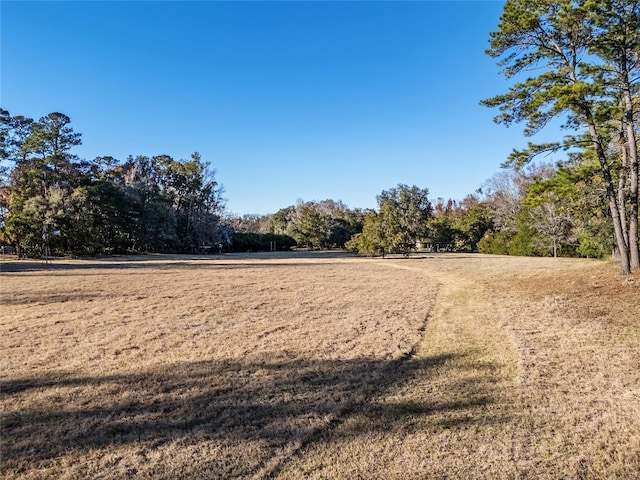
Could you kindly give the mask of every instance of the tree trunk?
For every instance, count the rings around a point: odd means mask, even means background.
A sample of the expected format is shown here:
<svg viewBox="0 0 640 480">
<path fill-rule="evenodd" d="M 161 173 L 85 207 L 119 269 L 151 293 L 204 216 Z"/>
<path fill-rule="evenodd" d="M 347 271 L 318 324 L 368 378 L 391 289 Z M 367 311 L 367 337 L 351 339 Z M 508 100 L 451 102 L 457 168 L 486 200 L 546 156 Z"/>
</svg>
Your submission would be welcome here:
<svg viewBox="0 0 640 480">
<path fill-rule="evenodd" d="M 619 251 L 621 268 L 621 274 L 628 275 L 631 271 L 629 243 L 625 238 L 627 231 L 623 224 L 625 219 L 625 214 L 620 213 L 625 209 L 624 204 L 619 205 L 607 157 L 590 108 L 583 103 L 581 107 L 587 121 L 586 121 L 593 146 L 600 164 L 601 170 L 605 184 L 606 194 L 613 223 L 614 231 L 614 239 Z M 573 70 L 571 75 L 572 81 L 578 81 Z M 635 244 L 637 245 L 637 233 Z M 629 126 L 629 122 L 627 122 L 627 127 Z M 637 212 L 636 214 L 636 223 L 637 221 Z"/>
<path fill-rule="evenodd" d="M 638 242 L 638 222 L 639 210 L 638 205 L 639 197 L 638 193 L 639 185 L 639 174 L 637 140 L 634 127 L 633 110 L 633 104 L 629 92 L 625 90 L 625 118 L 630 169 L 630 186 L 629 197 L 630 201 L 629 224 L 629 236 L 630 266 L 631 270 L 640 270 L 640 248 Z"/>
<path fill-rule="evenodd" d="M 625 244 L 629 245 L 628 224 L 627 220 L 626 203 L 629 176 L 627 175 L 629 168 L 628 151 L 625 142 L 624 136 L 621 136 L 620 143 L 621 167 L 618 182 L 618 205 L 620 210 L 622 229 L 624 233 Z"/>
<path fill-rule="evenodd" d="M 615 241 L 619 251 L 621 268 L 622 275 L 628 275 L 631 271 L 629 251 L 628 245 L 625 241 L 625 233 L 622 224 L 621 217 L 611 173 L 604 149 L 595 125 L 589 122 L 589 131 L 601 168 L 606 189 L 606 194 L 613 223 Z"/>
</svg>

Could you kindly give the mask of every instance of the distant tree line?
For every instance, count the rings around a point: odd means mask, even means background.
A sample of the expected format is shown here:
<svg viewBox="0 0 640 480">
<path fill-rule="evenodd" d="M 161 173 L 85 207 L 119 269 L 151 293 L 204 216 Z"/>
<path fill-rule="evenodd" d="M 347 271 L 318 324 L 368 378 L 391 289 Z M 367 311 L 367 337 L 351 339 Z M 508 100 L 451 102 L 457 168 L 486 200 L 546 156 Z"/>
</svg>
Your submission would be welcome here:
<svg viewBox="0 0 640 480">
<path fill-rule="evenodd" d="M 12 116 L 5 110 L 0 110 L 0 152 L 4 167 L 0 177 L 0 242 L 17 246 L 21 255 L 73 254 L 84 255 L 151 252 L 193 252 L 224 240 L 229 234 L 220 223 L 223 208 L 222 189 L 215 179 L 214 171 L 196 152 L 187 160 L 176 160 L 167 155 L 129 157 L 123 163 L 107 156 L 88 160 L 80 159 L 72 153 L 73 147 L 81 144 L 81 134 L 74 131 L 67 115 L 55 112 L 36 120 L 22 116 Z"/>
<path fill-rule="evenodd" d="M 428 251 L 463 251 L 505 255 L 603 258 L 615 254 L 616 246 L 613 225 L 606 199 L 604 182 L 598 174 L 598 164 L 581 161 L 576 158 L 556 165 L 540 164 L 518 169 L 506 169 L 496 174 L 474 193 L 459 201 L 439 198 L 433 203 L 427 198 L 428 190 L 400 185 L 378 195 L 378 209 L 366 212 L 362 232 L 355 235 L 346 245 L 350 250 L 363 255 L 384 255 L 388 253 L 408 253 L 419 248 Z"/>
<path fill-rule="evenodd" d="M 293 246 L 312 249 L 343 248 L 353 235 L 361 231 L 364 220 L 364 213 L 359 209 L 350 209 L 342 202 L 328 199 L 320 201 L 306 201 L 299 200 L 297 204 L 280 209 L 276 213 L 262 216 L 258 215 L 230 216 L 225 219 L 224 224 L 238 234 L 271 235 L 280 235 L 280 242 L 275 241 L 279 245 L 288 242 Z"/>
<path fill-rule="evenodd" d="M 590 149 L 574 152 L 567 161 L 554 165 L 523 166 L 502 171 L 462 201 L 438 199 L 432 204 L 427 189 L 401 184 L 378 195 L 378 209 L 351 209 L 338 200 L 300 201 L 273 214 L 234 216 L 225 214 L 221 188 L 208 164 L 196 152 L 187 160 L 176 160 L 167 155 L 129 157 L 122 162 L 107 156 L 87 161 L 74 156 L 71 148 L 80 144 L 81 135 L 74 131 L 66 114 L 52 113 L 36 121 L 1 110 L 3 168 L 0 174 L 0 245 L 15 245 L 23 256 L 66 254 L 85 255 L 154 252 L 224 252 L 286 250 L 295 246 L 312 249 L 345 248 L 362 255 L 406 254 L 419 248 L 435 251 L 469 251 L 513 255 L 605 257 L 617 251 L 614 228 L 607 202 L 605 181 L 599 174 L 600 168 Z M 629 187 L 629 177 L 621 164 L 614 171 L 621 190 Z M 611 160 L 622 160 L 610 150 Z"/>
</svg>

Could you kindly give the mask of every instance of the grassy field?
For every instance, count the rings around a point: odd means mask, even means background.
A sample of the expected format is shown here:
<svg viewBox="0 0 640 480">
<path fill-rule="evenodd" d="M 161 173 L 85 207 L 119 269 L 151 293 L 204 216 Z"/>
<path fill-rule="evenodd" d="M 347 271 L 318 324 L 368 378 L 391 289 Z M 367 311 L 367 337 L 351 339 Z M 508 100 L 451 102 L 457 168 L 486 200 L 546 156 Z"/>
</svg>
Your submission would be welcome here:
<svg viewBox="0 0 640 480">
<path fill-rule="evenodd" d="M 0 474 L 5 478 L 274 478 L 281 479 L 640 478 L 640 276 L 621 277 L 615 264 L 588 260 L 542 259 L 454 254 L 420 255 L 407 259 L 358 259 L 342 253 L 310 252 L 199 257 L 179 256 L 126 257 L 95 260 L 57 260 L 47 266 L 37 262 L 6 260 L 0 264 L 0 373 L 1 391 Z"/>
</svg>

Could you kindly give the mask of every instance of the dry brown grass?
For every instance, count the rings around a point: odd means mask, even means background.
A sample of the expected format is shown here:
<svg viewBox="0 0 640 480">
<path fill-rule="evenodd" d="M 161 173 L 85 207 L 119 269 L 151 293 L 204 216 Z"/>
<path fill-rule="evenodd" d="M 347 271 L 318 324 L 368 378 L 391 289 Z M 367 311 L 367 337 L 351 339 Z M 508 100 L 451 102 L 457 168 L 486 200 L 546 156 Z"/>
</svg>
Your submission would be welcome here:
<svg viewBox="0 0 640 480">
<path fill-rule="evenodd" d="M 357 259 L 338 253 L 203 257 L 156 256 L 84 261 L 57 261 L 45 268 L 41 263 L 8 262 L 1 265 L 0 282 L 1 473 L 6 478 L 348 478 L 638 478 L 640 470 L 640 276 L 626 281 L 609 262 L 452 255 L 425 256 L 408 259 Z"/>
</svg>

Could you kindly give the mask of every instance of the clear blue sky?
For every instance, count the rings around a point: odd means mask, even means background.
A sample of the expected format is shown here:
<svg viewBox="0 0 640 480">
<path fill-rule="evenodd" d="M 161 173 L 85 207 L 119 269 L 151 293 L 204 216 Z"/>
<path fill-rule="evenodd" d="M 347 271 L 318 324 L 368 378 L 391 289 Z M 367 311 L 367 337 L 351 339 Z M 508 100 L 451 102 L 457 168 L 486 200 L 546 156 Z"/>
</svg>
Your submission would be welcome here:
<svg viewBox="0 0 640 480">
<path fill-rule="evenodd" d="M 82 133 L 83 145 L 74 152 L 83 158 L 110 155 L 124 161 L 128 155 L 167 155 L 186 159 L 196 150 L 216 169 L 216 179 L 224 185 L 229 210 L 238 214 L 272 213 L 299 200 L 340 199 L 352 208 L 374 208 L 379 192 L 402 183 L 429 189 L 432 200 L 439 197 L 461 199 L 478 188 L 498 170 L 512 148 L 526 145 L 520 129 L 507 129 L 491 121 L 496 112 L 479 106 L 480 100 L 506 91 L 507 85 L 494 61 L 485 54 L 490 31 L 496 30 L 503 1 L 341 2 L 217 2 L 122 1 L 44 2 L 1 1 L 1 106 L 13 114 L 38 118 L 56 110 L 70 116 L 75 130 Z"/>
</svg>

